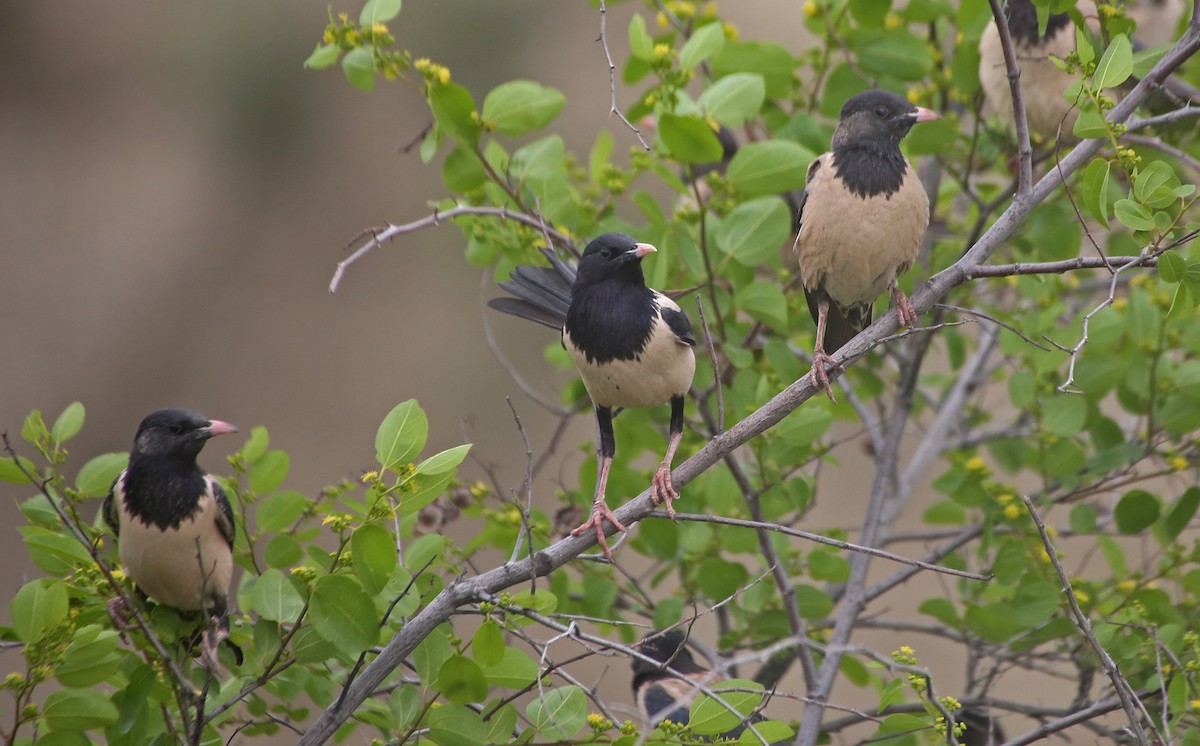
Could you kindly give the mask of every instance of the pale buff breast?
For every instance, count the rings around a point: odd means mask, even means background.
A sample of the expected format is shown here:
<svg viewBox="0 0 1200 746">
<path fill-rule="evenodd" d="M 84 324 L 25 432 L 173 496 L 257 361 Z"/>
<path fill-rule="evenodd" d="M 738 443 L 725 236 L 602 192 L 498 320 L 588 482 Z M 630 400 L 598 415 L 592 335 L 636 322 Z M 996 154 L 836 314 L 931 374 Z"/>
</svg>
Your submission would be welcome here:
<svg viewBox="0 0 1200 746">
<path fill-rule="evenodd" d="M 232 574 L 232 558 L 229 546 L 216 523 L 217 504 L 211 498 L 202 498 L 195 515 L 181 522 L 178 528 L 168 528 L 165 532 L 131 517 L 121 504 L 119 545 L 121 562 L 142 591 L 158 602 L 185 611 L 200 610 L 205 597 L 228 596 Z"/>
<path fill-rule="evenodd" d="M 888 197 L 861 198 L 847 191 L 835 175 L 830 153 L 820 156 L 821 164 L 806 187 L 808 194 L 801 221 L 801 228 L 795 245 L 803 286 L 810 291 L 822 286 L 834 302 L 844 307 L 872 302 L 886 291 L 898 275 L 910 268 L 918 253 L 929 221 L 928 198 L 914 170 L 909 166 L 900 188 Z"/>
<path fill-rule="evenodd" d="M 1075 25 L 1069 24 L 1057 34 L 1049 39 L 1043 47 L 1035 48 L 1019 43 L 1014 43 L 1014 51 L 1020 71 L 1020 83 L 1030 132 L 1048 141 L 1055 138 L 1061 124 L 1064 136 L 1070 137 L 1079 112 L 1062 95 L 1076 78 L 1058 69 L 1050 57 L 1064 58 L 1075 49 Z M 980 60 L 979 77 L 985 96 L 985 114 L 999 116 L 1009 123 L 1013 121 L 1011 93 L 999 33 L 994 23 L 989 23 L 980 40 Z M 1094 6 L 1080 4 L 1081 11 L 1086 14 L 1089 8 L 1094 14 Z"/>
<path fill-rule="evenodd" d="M 586 359 L 584 353 L 577 348 L 568 335 L 564 333 L 564 343 L 579 370 L 593 404 L 606 407 L 645 407 L 663 405 L 674 396 L 686 394 L 690 388 L 695 368 L 695 357 L 691 346 L 679 341 L 660 316 L 655 318 L 654 327 L 646 347 L 637 358 L 629 360 L 612 360 L 599 365 Z"/>
</svg>

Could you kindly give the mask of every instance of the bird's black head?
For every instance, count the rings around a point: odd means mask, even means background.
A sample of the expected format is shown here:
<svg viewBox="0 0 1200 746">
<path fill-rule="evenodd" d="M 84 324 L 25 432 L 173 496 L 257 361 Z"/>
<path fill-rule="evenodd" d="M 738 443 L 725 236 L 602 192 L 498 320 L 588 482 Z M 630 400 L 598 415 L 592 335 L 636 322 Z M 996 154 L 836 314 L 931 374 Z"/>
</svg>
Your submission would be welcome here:
<svg viewBox="0 0 1200 746">
<path fill-rule="evenodd" d="M 850 146 L 872 146 L 897 150 L 900 142 L 914 124 L 940 119 L 940 115 L 928 109 L 915 106 L 905 98 L 895 93 L 876 89 L 857 94 L 846 101 L 841 111 L 839 123 L 833 138 L 832 147 L 834 151 Z"/>
<path fill-rule="evenodd" d="M 1070 24 L 1070 16 L 1066 13 L 1053 13 L 1049 15 L 1046 29 L 1043 34 L 1038 34 L 1039 22 L 1035 5 L 1029 0 L 1008 0 L 1006 7 L 1007 23 L 1011 35 L 1016 42 L 1029 46 L 1033 46 L 1046 39 L 1053 37 Z"/>
<path fill-rule="evenodd" d="M 144 456 L 179 457 L 194 461 L 208 439 L 216 435 L 238 432 L 237 428 L 231 424 L 217 420 L 211 420 L 196 412 L 179 408 L 169 408 L 156 411 L 146 416 L 140 424 L 134 442 L 133 457 Z"/>
<path fill-rule="evenodd" d="M 639 643 L 636 649 L 646 656 L 658 662 L 658 666 L 635 658 L 632 665 L 635 678 L 645 674 L 660 672 L 664 665 L 685 674 L 705 670 L 695 660 L 686 645 L 686 638 L 682 630 L 674 629 L 664 633 L 648 637 Z"/>
<path fill-rule="evenodd" d="M 630 236 L 619 233 L 606 233 L 591 241 L 587 246 L 580 260 L 574 286 L 576 289 L 594 286 L 604 282 L 613 280 L 644 287 L 644 277 L 641 267 L 641 259 L 657 250 L 649 244 L 638 243 Z"/>
</svg>

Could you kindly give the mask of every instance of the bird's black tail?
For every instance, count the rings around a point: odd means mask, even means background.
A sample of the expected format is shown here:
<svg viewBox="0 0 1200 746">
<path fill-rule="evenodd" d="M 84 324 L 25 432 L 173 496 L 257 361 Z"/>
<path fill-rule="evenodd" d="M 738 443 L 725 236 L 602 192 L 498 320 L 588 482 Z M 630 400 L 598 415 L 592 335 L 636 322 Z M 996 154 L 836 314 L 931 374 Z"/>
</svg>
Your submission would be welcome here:
<svg viewBox="0 0 1200 746">
<path fill-rule="evenodd" d="M 561 331 L 565 323 L 577 268 L 560 259 L 548 248 L 539 249 L 551 263 L 551 267 L 540 267 L 525 265 L 518 266 L 507 281 L 498 284 L 514 297 L 494 298 L 487 305 L 498 311 L 523 318 Z"/>
<path fill-rule="evenodd" d="M 828 354 L 832 355 L 865 328 L 871 324 L 873 309 L 871 304 L 845 309 L 839 308 L 837 304 L 830 301 L 828 309 L 824 342 L 824 351 Z M 814 322 L 818 321 L 817 293 L 805 290 L 806 300 Z"/>
</svg>

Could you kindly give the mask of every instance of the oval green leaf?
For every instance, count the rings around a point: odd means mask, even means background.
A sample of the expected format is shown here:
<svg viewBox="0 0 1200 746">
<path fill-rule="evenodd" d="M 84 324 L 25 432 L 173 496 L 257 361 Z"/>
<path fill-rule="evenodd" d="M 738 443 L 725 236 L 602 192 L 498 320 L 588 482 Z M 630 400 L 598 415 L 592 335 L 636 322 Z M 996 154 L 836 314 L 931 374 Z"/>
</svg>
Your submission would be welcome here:
<svg viewBox="0 0 1200 746">
<path fill-rule="evenodd" d="M 1154 230 L 1155 224 L 1152 215 L 1146 207 L 1127 198 L 1118 200 L 1114 206 L 1114 214 L 1123 226 L 1135 231 L 1145 231 Z"/>
<path fill-rule="evenodd" d="M 251 489 L 261 494 L 274 491 L 280 487 L 285 479 L 290 469 L 290 458 L 286 452 L 279 450 L 273 450 L 268 452 L 251 465 L 249 472 L 249 484 Z"/>
<path fill-rule="evenodd" d="M 21 587 L 14 596 L 10 607 L 14 632 L 19 640 L 26 643 L 36 642 L 46 631 L 57 626 L 66 619 L 68 611 L 68 595 L 66 587 L 62 582 L 46 578 L 42 578 L 28 583 Z"/>
<path fill-rule="evenodd" d="M 279 569 L 271 568 L 264 571 L 254 584 L 251 595 L 253 608 L 263 619 L 278 622 L 291 622 L 296 618 L 303 607 L 303 599 L 287 576 Z"/>
<path fill-rule="evenodd" d="M 1124 494 L 1118 502 L 1114 510 L 1114 517 L 1119 532 L 1126 535 L 1139 533 L 1159 519 L 1160 507 L 1158 499 L 1152 494 L 1145 490 L 1135 489 Z"/>
<path fill-rule="evenodd" d="M 558 115 L 565 103 L 565 98 L 560 91 L 528 80 L 515 80 L 503 84 L 492 90 L 485 99 L 482 114 L 484 120 L 494 126 L 500 133 L 511 136 L 519 136 L 546 126 Z"/>
<path fill-rule="evenodd" d="M 75 481 L 76 487 L 84 496 L 93 497 L 103 496 L 108 492 L 116 478 L 124 469 L 128 461 L 128 452 L 102 454 L 91 459 L 80 469 Z"/>
<path fill-rule="evenodd" d="M 583 727 L 587 716 L 587 700 L 582 689 L 574 684 L 548 690 L 545 694 L 528 705 L 526 712 L 533 727 L 539 731 L 543 739 L 553 741 L 566 741 L 574 738 Z"/>
<path fill-rule="evenodd" d="M 777 254 L 780 248 L 787 240 L 791 232 L 791 212 L 783 201 L 774 195 L 750 200 L 739 205 L 724 219 L 716 233 L 717 246 L 730 258 L 747 267 L 755 267 Z"/>
<path fill-rule="evenodd" d="M 452 655 L 442 664 L 437 680 L 437 687 L 446 698 L 455 703 L 464 704 L 479 702 L 487 697 L 488 687 L 479 664 L 469 658 L 459 655 Z"/>
<path fill-rule="evenodd" d="M 375 85 L 373 48 L 368 46 L 354 48 L 342 60 L 342 66 L 345 77 L 353 85 L 363 91 L 372 91 Z"/>
<path fill-rule="evenodd" d="M 657 124 L 660 138 L 672 157 L 681 162 L 710 163 L 719 161 L 723 153 L 723 149 L 713 130 L 705 120 L 697 116 L 683 116 L 667 113 L 660 116 Z"/>
<path fill-rule="evenodd" d="M 472 116 L 476 111 L 475 103 L 469 91 L 463 86 L 453 83 L 432 86 L 427 93 L 431 109 L 441 130 L 459 141 L 472 146 L 478 141 L 480 126 L 476 118 Z"/>
<path fill-rule="evenodd" d="M 395 406 L 385 418 L 377 431 L 375 442 L 377 461 L 385 468 L 392 468 L 400 464 L 411 462 L 423 450 L 428 434 L 428 418 L 415 400 L 411 399 Z"/>
<path fill-rule="evenodd" d="M 71 439 L 81 431 L 85 420 L 85 407 L 79 402 L 73 402 L 66 407 L 56 420 L 51 431 L 53 437 L 58 443 L 63 443 Z"/>
<path fill-rule="evenodd" d="M 472 654 L 477 662 L 483 666 L 495 666 L 501 663 L 504 658 L 506 646 L 502 629 L 498 623 L 493 620 L 488 620 L 481 625 L 473 637 L 471 647 Z"/>
<path fill-rule="evenodd" d="M 351 554 L 353 567 L 367 593 L 372 595 L 376 594 L 384 588 L 398 563 L 396 544 L 390 532 L 377 525 L 367 524 L 355 529 L 351 536 Z"/>
<path fill-rule="evenodd" d="M 762 75 L 751 73 L 734 73 L 718 80 L 704 91 L 698 99 L 699 106 L 710 116 L 727 127 L 738 127 L 757 114 L 765 99 L 766 89 Z"/>
<path fill-rule="evenodd" d="M 691 710 L 691 715 L 688 725 L 696 733 L 702 735 L 715 735 L 723 733 L 742 724 L 761 702 L 763 698 L 762 685 L 750 680 L 730 679 L 711 688 L 720 695 L 721 702 L 706 694 L 700 694 Z M 730 689 L 750 689 L 758 691 L 726 691 Z M 730 706 L 736 712 L 730 712 Z"/>
<path fill-rule="evenodd" d="M 345 575 L 328 575 L 317 580 L 310 599 L 309 617 L 317 633 L 344 653 L 352 656 L 377 643 L 379 636 L 379 615 L 371 598 L 355 580 Z"/>
<path fill-rule="evenodd" d="M 42 714 L 47 727 L 50 731 L 69 732 L 80 732 L 107 727 L 115 724 L 118 718 L 118 709 L 107 697 L 94 690 L 69 688 L 50 693 L 44 704 Z"/>
<path fill-rule="evenodd" d="M 360 13 L 359 22 L 360 26 L 370 26 L 376 23 L 386 23 L 398 15 L 402 6 L 402 0 L 368 0 Z"/>
<path fill-rule="evenodd" d="M 724 46 L 725 40 L 723 24 L 719 22 L 712 22 L 696 30 L 680 50 L 680 64 L 683 70 L 689 70 L 718 52 Z"/>
<path fill-rule="evenodd" d="M 1123 34 L 1115 36 L 1097 64 L 1096 70 L 1093 76 L 1093 82 L 1099 88 L 1109 88 L 1117 86 L 1125 82 L 1133 72 L 1133 56 L 1132 47 L 1129 37 Z"/>
<path fill-rule="evenodd" d="M 805 182 L 806 170 L 815 156 L 806 148 L 792 141 L 778 140 L 752 143 L 740 148 L 731 161 L 727 173 L 727 178 L 740 194 L 747 197 L 764 196 L 801 188 Z"/>
</svg>

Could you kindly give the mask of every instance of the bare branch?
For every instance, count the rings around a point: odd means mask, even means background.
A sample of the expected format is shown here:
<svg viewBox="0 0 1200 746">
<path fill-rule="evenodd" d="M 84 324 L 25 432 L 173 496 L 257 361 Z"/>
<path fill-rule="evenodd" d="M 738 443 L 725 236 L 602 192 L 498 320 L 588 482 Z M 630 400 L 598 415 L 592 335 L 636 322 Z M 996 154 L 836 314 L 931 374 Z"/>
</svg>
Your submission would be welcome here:
<svg viewBox="0 0 1200 746">
<path fill-rule="evenodd" d="M 636 136 L 643 149 L 647 151 L 651 150 L 638 128 L 631 123 L 618 108 L 616 100 L 615 65 L 607 44 L 606 27 L 606 18 L 607 12 L 605 0 L 599 0 L 600 22 L 600 35 L 598 39 L 601 42 L 609 70 L 610 84 L 610 115 L 616 115 Z"/>
<path fill-rule="evenodd" d="M 1073 589 L 1039 513 L 1028 495 L 1023 495 L 1023 501 L 1038 530 L 1048 557 L 1059 579 L 1077 626 L 1100 661 L 1114 688 L 1139 743 L 1147 743 L 1140 714 L 1145 717 L 1146 723 L 1154 733 L 1157 743 L 1163 743 L 1162 738 L 1137 694 L 1119 670 L 1116 664 L 1095 636 L 1089 618 L 1082 612 Z"/>
<path fill-rule="evenodd" d="M 1027 195 L 1032 185 L 1032 149 L 1022 89 L 1020 83 L 1020 72 L 1006 16 L 999 0 L 989 0 L 994 22 L 998 31 L 1011 93 L 1012 105 L 1018 148 L 1018 173 L 1017 192 L 1018 198 Z"/>
<path fill-rule="evenodd" d="M 435 211 L 430 215 L 415 221 L 401 225 L 389 224 L 383 229 L 371 229 L 360 233 L 355 240 L 369 234 L 371 238 L 350 256 L 338 263 L 329 286 L 330 293 L 336 293 L 345 272 L 353 264 L 386 241 L 390 241 L 398 236 L 429 227 L 440 227 L 442 221 L 465 215 L 492 216 L 521 223 L 547 232 L 558 243 L 569 250 L 576 251 L 573 243 L 569 238 L 538 218 L 502 207 L 483 207 L 459 205 L 443 212 Z"/>
</svg>

